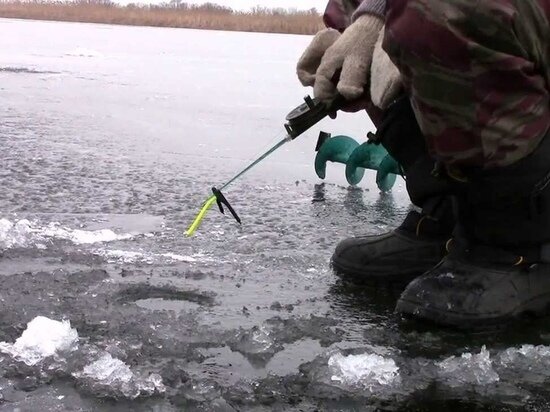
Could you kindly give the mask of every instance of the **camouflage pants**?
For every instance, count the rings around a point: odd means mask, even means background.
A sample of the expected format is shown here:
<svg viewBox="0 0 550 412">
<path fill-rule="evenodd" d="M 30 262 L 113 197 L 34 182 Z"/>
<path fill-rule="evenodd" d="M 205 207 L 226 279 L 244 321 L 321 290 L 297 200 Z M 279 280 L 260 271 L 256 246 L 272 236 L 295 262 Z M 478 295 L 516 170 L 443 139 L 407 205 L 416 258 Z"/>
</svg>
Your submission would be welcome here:
<svg viewBox="0 0 550 412">
<path fill-rule="evenodd" d="M 550 0 L 388 0 L 384 47 L 401 72 L 420 126 L 426 138 L 429 151 L 437 159 L 452 165 L 480 167 L 486 169 L 511 165 L 534 151 L 550 127 Z"/>
</svg>

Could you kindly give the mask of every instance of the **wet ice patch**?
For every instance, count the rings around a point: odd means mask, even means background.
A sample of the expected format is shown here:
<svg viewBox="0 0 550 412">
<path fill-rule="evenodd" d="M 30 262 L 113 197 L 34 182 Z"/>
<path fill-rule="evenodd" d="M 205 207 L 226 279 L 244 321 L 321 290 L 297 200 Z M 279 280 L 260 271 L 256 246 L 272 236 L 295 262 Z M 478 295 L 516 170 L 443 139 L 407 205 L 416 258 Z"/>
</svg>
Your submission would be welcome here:
<svg viewBox="0 0 550 412">
<path fill-rule="evenodd" d="M 465 353 L 460 356 L 452 356 L 438 363 L 437 364 L 442 379 L 451 386 L 456 387 L 467 384 L 480 385 L 485 385 L 497 382 L 501 379 L 495 370 L 489 352 L 484 345 L 479 354 Z"/>
<path fill-rule="evenodd" d="M 345 386 L 360 388 L 367 390 L 371 390 L 376 387 L 390 385 L 399 379 L 399 368 L 393 359 L 384 357 L 376 354 L 366 354 L 348 355 L 346 356 L 338 352 L 328 358 L 328 365 L 331 375 L 331 381 L 339 383 Z"/>
<path fill-rule="evenodd" d="M 99 358 L 84 367 L 81 371 L 73 373 L 73 377 L 77 379 L 91 391 L 106 396 L 123 396 L 129 398 L 134 399 L 140 396 L 150 396 L 156 393 L 163 393 L 166 389 L 159 374 L 151 374 L 146 377 L 133 372 L 130 367 L 121 360 L 117 358 L 113 358 L 110 353 L 103 353 Z"/>
<path fill-rule="evenodd" d="M 73 349 L 78 341 L 78 334 L 76 330 L 72 328 L 69 321 L 56 321 L 40 315 L 27 324 L 27 328 L 13 345 L 6 342 L 0 342 L 0 351 L 8 354 L 30 366 L 37 364 L 46 358 L 54 355 L 60 351 L 65 351 Z"/>
</svg>

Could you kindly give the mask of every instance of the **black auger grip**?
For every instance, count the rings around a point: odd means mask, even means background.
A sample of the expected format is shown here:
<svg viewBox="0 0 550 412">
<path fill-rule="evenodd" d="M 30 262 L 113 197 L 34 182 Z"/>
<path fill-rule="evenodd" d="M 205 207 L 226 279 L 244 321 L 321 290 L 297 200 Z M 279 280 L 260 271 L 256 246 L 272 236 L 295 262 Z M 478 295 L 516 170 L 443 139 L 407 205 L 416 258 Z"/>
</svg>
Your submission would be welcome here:
<svg viewBox="0 0 550 412">
<path fill-rule="evenodd" d="M 297 137 L 319 122 L 327 116 L 338 111 L 345 103 L 346 101 L 343 96 L 339 95 L 329 103 L 307 96 L 304 98 L 305 102 L 290 112 L 286 117 L 287 123 L 285 124 L 285 128 L 289 136 L 293 139 Z"/>
</svg>

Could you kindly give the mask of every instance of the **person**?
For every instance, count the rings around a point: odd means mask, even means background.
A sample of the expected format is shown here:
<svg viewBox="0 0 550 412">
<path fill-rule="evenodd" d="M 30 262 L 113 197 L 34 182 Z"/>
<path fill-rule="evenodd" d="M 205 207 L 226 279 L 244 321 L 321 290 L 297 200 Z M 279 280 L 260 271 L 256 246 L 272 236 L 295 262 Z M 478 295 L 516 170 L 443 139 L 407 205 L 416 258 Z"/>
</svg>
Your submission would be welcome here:
<svg viewBox="0 0 550 412">
<path fill-rule="evenodd" d="M 331 100 L 338 94 L 355 103 L 348 108 L 356 111 L 359 101 L 367 99 L 383 110 L 382 118 L 374 122 L 377 127 L 376 138 L 403 167 L 407 190 L 418 211 L 412 211 L 397 229 L 387 234 L 346 239 L 337 246 L 332 259 L 333 268 L 345 275 L 370 283 L 402 283 L 406 286 L 397 302 L 396 311 L 406 316 L 450 326 L 469 327 L 501 323 L 526 314 L 546 315 L 550 306 L 550 67 L 550 0 L 450 0 L 443 2 L 423 0 L 331 0 L 323 17 L 328 28 L 317 34 L 298 62 L 297 73 L 302 84 L 313 87 L 316 98 Z"/>
</svg>

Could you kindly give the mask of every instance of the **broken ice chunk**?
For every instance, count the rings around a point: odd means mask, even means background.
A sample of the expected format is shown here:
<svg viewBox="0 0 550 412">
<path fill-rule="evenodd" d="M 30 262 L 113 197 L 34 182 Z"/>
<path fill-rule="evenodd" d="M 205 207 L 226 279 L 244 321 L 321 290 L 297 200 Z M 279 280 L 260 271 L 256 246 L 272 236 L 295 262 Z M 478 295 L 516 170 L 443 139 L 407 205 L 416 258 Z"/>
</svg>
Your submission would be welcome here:
<svg viewBox="0 0 550 412">
<path fill-rule="evenodd" d="M 78 341 L 78 334 L 76 329 L 71 328 L 69 321 L 56 321 L 43 316 L 37 316 L 32 321 L 27 324 L 27 328 L 13 345 L 6 342 L 0 342 L 0 351 L 8 354 L 30 366 L 38 363 L 59 351 L 71 350 Z"/>
<path fill-rule="evenodd" d="M 154 374 L 144 377 L 134 373 L 127 364 L 118 358 L 114 358 L 108 353 L 104 353 L 101 357 L 84 367 L 82 371 L 73 374 L 74 377 L 78 379 L 90 390 L 102 396 L 125 397 L 133 399 L 142 396 L 150 396 L 156 393 L 163 393 L 165 389 L 160 375 Z"/>
<path fill-rule="evenodd" d="M 500 381 L 498 373 L 494 370 L 489 351 L 483 346 L 479 354 L 465 353 L 459 357 L 455 356 L 450 357 L 436 364 L 440 369 L 440 374 L 449 385 L 456 387 L 466 384 L 485 385 Z"/>
<path fill-rule="evenodd" d="M 377 386 L 384 386 L 392 383 L 399 378 L 399 368 L 393 359 L 384 357 L 376 354 L 362 354 L 345 356 L 339 352 L 334 354 L 329 358 L 328 363 L 329 368 L 332 374 L 331 380 L 349 386 L 358 386 L 370 390 Z"/>
</svg>

